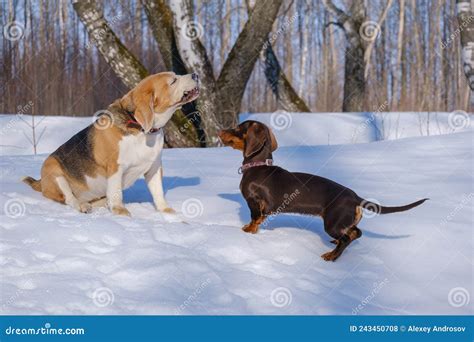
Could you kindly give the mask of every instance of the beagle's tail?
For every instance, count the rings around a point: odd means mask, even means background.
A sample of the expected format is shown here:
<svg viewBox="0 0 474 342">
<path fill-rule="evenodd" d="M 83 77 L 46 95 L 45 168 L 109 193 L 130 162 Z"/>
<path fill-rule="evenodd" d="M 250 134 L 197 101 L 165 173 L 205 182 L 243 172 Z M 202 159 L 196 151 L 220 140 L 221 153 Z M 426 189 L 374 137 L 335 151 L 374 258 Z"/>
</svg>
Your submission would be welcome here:
<svg viewBox="0 0 474 342">
<path fill-rule="evenodd" d="M 382 206 L 378 204 L 361 198 L 361 202 L 360 206 L 366 209 L 379 214 L 386 214 L 400 212 L 409 210 L 420 205 L 425 202 L 429 198 L 425 198 L 409 204 L 402 206 L 398 206 L 390 207 Z"/>
<path fill-rule="evenodd" d="M 29 186 L 36 191 L 40 192 L 42 191 L 41 186 L 41 181 L 39 180 L 37 180 L 31 177 L 27 176 L 22 179 L 23 182 L 29 185 Z"/>
</svg>

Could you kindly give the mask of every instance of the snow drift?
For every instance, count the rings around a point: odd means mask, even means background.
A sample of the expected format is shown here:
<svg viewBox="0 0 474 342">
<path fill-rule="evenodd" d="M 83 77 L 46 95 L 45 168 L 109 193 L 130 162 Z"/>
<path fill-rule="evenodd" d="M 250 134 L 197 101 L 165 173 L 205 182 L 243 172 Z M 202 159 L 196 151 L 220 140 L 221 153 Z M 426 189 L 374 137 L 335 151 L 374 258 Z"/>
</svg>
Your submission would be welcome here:
<svg viewBox="0 0 474 342">
<path fill-rule="evenodd" d="M 46 132 L 39 146 L 40 155 L 33 156 L 17 123 L 1 134 L 2 155 L 0 159 L 0 266 L 0 314 L 454 314 L 472 314 L 473 250 L 472 218 L 473 214 L 473 132 L 468 125 L 464 131 L 452 133 L 445 114 L 439 121 L 439 133 L 430 125 L 430 136 L 417 134 L 412 120 L 400 114 L 400 133 L 417 137 L 398 139 L 391 133 L 383 139 L 376 139 L 375 128 L 360 129 L 365 121 L 365 114 L 301 116 L 297 113 L 288 127 L 274 131 L 281 146 L 274 155 L 275 164 L 294 171 L 310 172 L 330 178 L 351 188 L 364 198 L 376 200 L 385 205 L 400 205 L 425 197 L 432 200 L 408 212 L 379 216 L 367 214 L 360 224 L 364 236 L 351 245 L 335 263 L 324 262 L 319 256 L 333 248 L 319 218 L 290 215 L 280 215 L 269 220 L 257 235 L 244 234 L 239 228 L 249 221 L 249 212 L 239 191 L 241 154 L 229 148 L 164 150 L 165 186 L 169 203 L 178 211 L 177 215 L 163 215 L 155 211 L 143 178 L 125 192 L 125 202 L 133 218 L 112 216 L 106 209 L 97 209 L 89 216 L 48 200 L 19 181 L 22 175 L 39 176 L 41 164 L 49 152 L 89 123 L 91 119 L 45 118 Z M 264 114 L 249 116 L 270 123 L 273 117 Z M 16 117 L 4 116 L 0 120 L 3 125 Z M 305 143 L 300 143 L 295 137 L 304 138 Z"/>
</svg>

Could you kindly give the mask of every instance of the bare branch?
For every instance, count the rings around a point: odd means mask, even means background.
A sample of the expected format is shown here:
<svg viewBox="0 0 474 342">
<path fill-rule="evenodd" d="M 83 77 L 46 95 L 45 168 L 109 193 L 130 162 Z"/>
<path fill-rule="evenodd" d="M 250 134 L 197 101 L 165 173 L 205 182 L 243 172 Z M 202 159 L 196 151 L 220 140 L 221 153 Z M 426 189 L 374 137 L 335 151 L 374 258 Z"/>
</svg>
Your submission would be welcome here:
<svg viewBox="0 0 474 342">
<path fill-rule="evenodd" d="M 132 88 L 136 86 L 148 73 L 145 68 L 135 56 L 131 54 L 125 46 L 121 42 L 112 30 L 103 15 L 102 11 L 99 10 L 95 0 L 73 0 L 73 7 L 89 33 L 90 39 L 96 46 L 106 61 L 112 68 L 117 75 L 127 87 Z"/>
<path fill-rule="evenodd" d="M 36 143 L 37 146 L 41 140 L 41 139 L 43 135 L 46 130 L 47 127 L 44 127 L 42 131 L 38 137 Z"/>
<path fill-rule="evenodd" d="M 373 48 L 375 44 L 376 39 L 372 39 L 368 44 L 364 53 L 365 68 L 364 75 L 365 79 L 367 79 L 370 67 L 370 59 Z M 380 30 L 386 18 L 388 11 L 392 4 L 393 0 L 388 0 L 387 4 L 381 15 L 378 20 L 377 25 L 377 29 Z"/>
<path fill-rule="evenodd" d="M 217 82 L 217 88 L 219 92 L 220 107 L 230 114 L 225 117 L 224 125 L 229 126 L 235 124 L 235 120 L 240 109 L 241 100 L 247 83 L 250 77 L 265 41 L 270 33 L 282 2 L 282 0 L 273 0 L 271 1 L 257 1 L 235 43 L 231 50 L 219 76 Z"/>
<path fill-rule="evenodd" d="M 351 18 L 342 10 L 335 6 L 332 0 L 323 0 L 323 3 L 329 12 L 330 12 L 336 17 L 338 22 L 342 25 Z"/>
<path fill-rule="evenodd" d="M 268 44 L 264 52 L 264 58 L 263 58 L 265 66 L 264 72 L 268 82 L 279 103 L 283 109 L 289 112 L 310 112 L 310 110 L 302 98 L 301 99 L 295 91 L 281 68 L 277 58 L 272 48 L 271 44 Z"/>
</svg>

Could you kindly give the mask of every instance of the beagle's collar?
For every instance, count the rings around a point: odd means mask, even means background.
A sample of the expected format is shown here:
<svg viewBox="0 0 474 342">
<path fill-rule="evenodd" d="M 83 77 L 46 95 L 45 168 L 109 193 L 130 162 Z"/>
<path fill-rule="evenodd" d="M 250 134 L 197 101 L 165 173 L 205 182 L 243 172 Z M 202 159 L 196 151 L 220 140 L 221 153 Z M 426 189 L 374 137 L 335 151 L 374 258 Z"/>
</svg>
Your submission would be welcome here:
<svg viewBox="0 0 474 342">
<path fill-rule="evenodd" d="M 266 159 L 265 161 L 261 161 L 251 162 L 244 164 L 238 169 L 238 173 L 241 174 L 245 171 L 251 168 L 259 166 L 272 166 L 273 164 L 273 160 L 271 159 Z"/>
<path fill-rule="evenodd" d="M 140 123 L 136 120 L 132 112 L 127 111 L 127 115 L 128 114 L 130 118 L 126 123 L 127 126 L 131 126 L 140 129 L 143 133 L 145 132 L 143 128 Z M 157 133 L 161 131 L 161 128 L 152 128 L 147 134 L 153 134 Z"/>
</svg>

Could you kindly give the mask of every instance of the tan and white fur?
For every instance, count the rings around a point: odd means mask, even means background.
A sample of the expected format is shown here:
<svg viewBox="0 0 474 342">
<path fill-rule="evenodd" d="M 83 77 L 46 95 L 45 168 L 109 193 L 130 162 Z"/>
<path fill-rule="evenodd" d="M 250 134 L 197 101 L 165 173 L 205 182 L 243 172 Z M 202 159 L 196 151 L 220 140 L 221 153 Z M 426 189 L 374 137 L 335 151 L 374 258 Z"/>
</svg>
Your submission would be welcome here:
<svg viewBox="0 0 474 342">
<path fill-rule="evenodd" d="M 104 115 L 62 145 L 45 160 L 41 172 L 41 180 L 36 180 L 31 177 L 26 177 L 22 180 L 35 190 L 40 191 L 45 197 L 70 206 L 81 212 L 90 212 L 91 207 L 107 205 L 113 213 L 121 215 L 131 215 L 123 204 L 122 190 L 131 186 L 139 177 L 144 176 L 157 210 L 174 213 L 165 199 L 162 182 L 163 172 L 161 157 L 164 141 L 163 128 L 176 110 L 186 103 L 195 100 L 199 95 L 199 82 L 196 74 L 178 76 L 170 71 L 149 76 L 123 97 L 110 105 Z"/>
</svg>

